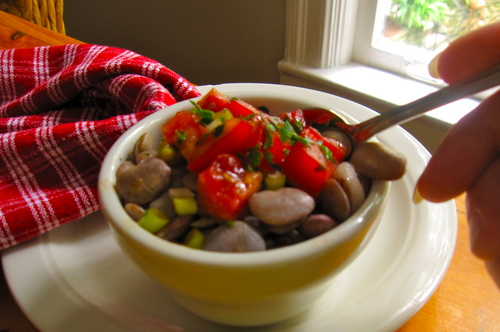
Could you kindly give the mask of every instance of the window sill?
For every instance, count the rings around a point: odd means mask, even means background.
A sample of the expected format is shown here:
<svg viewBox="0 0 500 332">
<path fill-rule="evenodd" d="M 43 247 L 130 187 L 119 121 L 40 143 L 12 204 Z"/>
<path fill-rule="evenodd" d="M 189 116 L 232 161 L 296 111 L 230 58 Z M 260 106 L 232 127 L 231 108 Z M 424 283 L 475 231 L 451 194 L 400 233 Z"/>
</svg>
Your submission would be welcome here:
<svg viewBox="0 0 500 332">
<path fill-rule="evenodd" d="M 322 86 L 324 90 L 339 91 L 360 103 L 373 108 L 379 112 L 410 102 L 437 90 L 437 88 L 415 80 L 366 66 L 355 63 L 336 68 L 314 68 L 281 61 L 278 65 L 281 76 L 281 83 L 287 84 L 287 79 L 294 78 Z M 463 99 L 438 108 L 425 114 L 424 117 L 448 127 L 454 124 L 466 114 L 477 106 L 479 102 L 472 99 Z"/>
</svg>

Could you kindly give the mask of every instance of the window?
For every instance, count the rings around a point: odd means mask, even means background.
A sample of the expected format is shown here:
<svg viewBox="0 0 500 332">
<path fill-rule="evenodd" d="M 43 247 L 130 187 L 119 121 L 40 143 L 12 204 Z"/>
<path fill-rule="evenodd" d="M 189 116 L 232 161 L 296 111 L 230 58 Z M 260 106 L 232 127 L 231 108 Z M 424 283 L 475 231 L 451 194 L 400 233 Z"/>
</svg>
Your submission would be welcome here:
<svg viewBox="0 0 500 332">
<path fill-rule="evenodd" d="M 324 91 L 353 100 L 382 113 L 392 107 L 403 104 L 424 96 L 437 89 L 436 82 L 431 82 L 427 74 L 427 62 L 434 56 L 427 53 L 436 51 L 443 45 L 433 44 L 429 49 L 417 47 L 417 45 L 399 40 L 391 39 L 387 25 L 389 16 L 397 9 L 396 4 L 405 0 L 394 0 L 390 2 L 382 0 L 287 0 L 287 20 L 285 56 L 278 64 L 282 84 L 296 85 Z M 465 99 L 437 109 L 403 126 L 432 152 L 451 125 L 478 105 L 478 99 Z M 486 20 L 498 20 L 500 0 L 485 0 L 479 7 L 482 18 L 477 20 L 478 25 L 486 24 Z M 472 6 L 471 2 L 483 0 L 449 0 L 449 3 L 466 3 Z M 421 2 L 425 0 L 413 0 L 413 2 Z"/>
<path fill-rule="evenodd" d="M 483 25 L 495 22 L 500 18 L 500 1 L 488 0 L 359 0 L 358 14 L 356 27 L 357 37 L 353 53 L 353 60 L 429 82 L 438 83 L 427 74 L 427 65 L 432 58 L 447 46 L 450 41 Z"/>
<path fill-rule="evenodd" d="M 286 61 L 318 68 L 330 68 L 345 65 L 352 61 L 432 83 L 432 79 L 427 75 L 427 63 L 453 39 L 485 24 L 500 20 L 500 0 L 323 0 L 287 0 L 287 32 L 285 56 Z"/>
</svg>

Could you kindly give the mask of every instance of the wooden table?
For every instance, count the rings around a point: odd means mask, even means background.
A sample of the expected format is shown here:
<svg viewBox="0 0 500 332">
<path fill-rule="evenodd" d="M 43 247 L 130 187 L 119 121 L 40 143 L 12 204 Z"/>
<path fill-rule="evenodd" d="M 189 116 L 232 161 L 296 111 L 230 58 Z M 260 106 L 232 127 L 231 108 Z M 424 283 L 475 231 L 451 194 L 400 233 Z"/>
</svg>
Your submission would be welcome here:
<svg viewBox="0 0 500 332">
<path fill-rule="evenodd" d="M 449 268 L 442 282 L 434 294 L 422 309 L 398 331 L 402 332 L 420 332 L 433 331 L 440 332 L 449 331 L 458 332 L 462 331 L 467 332 L 475 331 L 480 332 L 500 331 L 500 292 L 490 278 L 485 269 L 483 262 L 473 256 L 469 249 L 468 227 L 465 211 L 464 195 L 456 199 L 458 218 L 458 234 L 455 252 Z M 56 33 L 40 27 L 0 11 L 0 49 L 29 47 L 45 45 L 57 45 L 82 42 Z M 15 302 L 9 290 L 3 275 L 3 271 L 0 271 L 0 332 L 15 331 L 31 332 L 37 330 L 27 319 Z"/>
</svg>

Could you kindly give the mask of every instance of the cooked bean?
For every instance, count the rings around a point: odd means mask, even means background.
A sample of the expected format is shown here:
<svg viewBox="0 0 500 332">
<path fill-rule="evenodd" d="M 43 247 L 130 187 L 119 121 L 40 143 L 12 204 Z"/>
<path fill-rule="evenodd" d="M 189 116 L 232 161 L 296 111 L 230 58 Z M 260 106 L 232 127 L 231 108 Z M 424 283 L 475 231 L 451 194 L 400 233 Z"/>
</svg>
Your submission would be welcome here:
<svg viewBox="0 0 500 332">
<path fill-rule="evenodd" d="M 172 174 L 171 178 L 172 178 L 171 182 L 169 186 L 171 188 L 178 188 L 185 187 L 183 183 L 183 178 L 186 174 L 190 174 L 186 167 L 182 166 L 175 166 L 177 167 L 172 167 Z"/>
<path fill-rule="evenodd" d="M 282 225 L 272 225 L 262 222 L 262 228 L 264 228 L 266 232 L 272 233 L 275 234 L 282 235 L 298 227 L 304 220 L 304 218 L 302 218 L 290 223 Z"/>
<path fill-rule="evenodd" d="M 348 197 L 346 193 L 338 181 L 332 178 L 327 181 L 319 197 L 320 207 L 321 211 L 329 216 L 338 222 L 342 222 L 348 218 L 351 212 L 350 202 Z"/>
<path fill-rule="evenodd" d="M 161 211 L 170 218 L 174 218 L 175 216 L 175 211 L 172 200 L 170 196 L 168 191 L 165 191 L 159 196 L 153 200 L 149 203 L 149 208 L 153 208 L 157 209 Z"/>
<path fill-rule="evenodd" d="M 149 133 L 147 132 L 142 135 L 139 138 L 136 142 L 134 146 L 134 157 L 137 158 L 137 155 L 142 152 L 145 151 L 155 150 L 155 146 L 153 136 Z"/>
<path fill-rule="evenodd" d="M 315 201 L 310 195 L 300 189 L 288 187 L 284 187 L 277 190 L 265 190 L 254 194 L 249 198 L 249 210 L 263 222 L 272 226 L 283 226 L 292 224 L 304 218 L 312 212 L 315 206 Z"/>
<path fill-rule="evenodd" d="M 185 187 L 195 192 L 197 191 L 197 181 L 198 179 L 196 174 L 192 173 L 188 173 L 182 177 L 182 182 Z"/>
<path fill-rule="evenodd" d="M 269 232 L 265 226 L 256 216 L 249 214 L 245 216 L 244 215 L 243 221 L 250 225 L 252 227 L 259 232 L 262 236 L 266 236 Z"/>
<path fill-rule="evenodd" d="M 127 213 L 133 220 L 138 221 L 143 215 L 145 211 L 144 208 L 137 204 L 133 203 L 126 203 L 124 206 L 124 208 Z"/>
<path fill-rule="evenodd" d="M 203 229 L 210 228 L 216 225 L 216 221 L 214 219 L 210 218 L 202 217 L 191 223 L 190 226 L 194 228 Z"/>
<path fill-rule="evenodd" d="M 172 219 L 170 223 L 156 234 L 158 236 L 166 240 L 175 241 L 182 237 L 189 229 L 190 224 L 192 220 L 192 216 L 179 216 Z"/>
<path fill-rule="evenodd" d="M 405 155 L 394 150 L 384 144 L 376 142 L 365 142 L 360 144 L 353 153 L 350 161 L 355 167 L 358 172 L 374 179 L 383 180 L 396 180 L 402 177 L 405 172 L 407 160 Z"/>
<path fill-rule="evenodd" d="M 150 158 L 137 165 L 128 164 L 125 168 L 119 167 L 117 171 L 116 189 L 119 195 L 127 202 L 135 203 L 140 205 L 150 202 L 166 189 L 170 181 L 171 169 L 165 162 L 157 158 Z"/>
<path fill-rule="evenodd" d="M 207 234 L 205 241 L 203 245 L 202 249 L 206 250 L 222 252 L 242 252 L 261 251 L 266 249 L 265 241 L 259 233 L 246 223 L 242 221 L 236 221 L 230 224 L 226 223 L 219 226 Z"/>
<path fill-rule="evenodd" d="M 298 229 L 299 233 L 306 238 L 312 238 L 322 234 L 334 228 L 338 225 L 331 217 L 325 214 L 313 214 L 308 217 L 300 226 Z"/>
<path fill-rule="evenodd" d="M 349 155 L 352 151 L 353 145 L 352 147 L 352 142 L 350 138 L 344 131 L 339 128 L 335 127 L 331 127 L 322 132 L 322 135 L 326 137 L 332 138 L 339 142 L 346 147 L 347 152 L 346 155 Z"/>
<path fill-rule="evenodd" d="M 298 243 L 304 241 L 304 237 L 295 229 L 294 229 L 275 237 L 272 245 L 275 247 L 281 247 L 290 245 Z"/>
<path fill-rule="evenodd" d="M 349 198 L 351 211 L 354 212 L 361 206 L 365 199 L 364 189 L 358 177 L 358 175 L 354 167 L 351 163 L 347 162 L 343 162 L 338 165 L 336 170 L 334 174 L 334 178 L 338 181 L 346 193 L 348 198 Z"/>
<path fill-rule="evenodd" d="M 138 164 L 142 161 L 149 158 L 157 157 L 157 152 L 154 150 L 146 150 L 141 152 L 136 155 L 136 163 Z"/>
<path fill-rule="evenodd" d="M 128 170 L 135 167 L 135 163 L 134 163 L 131 161 L 125 161 L 118 167 L 116 173 L 118 177 L 118 174 L 128 172 Z"/>
</svg>

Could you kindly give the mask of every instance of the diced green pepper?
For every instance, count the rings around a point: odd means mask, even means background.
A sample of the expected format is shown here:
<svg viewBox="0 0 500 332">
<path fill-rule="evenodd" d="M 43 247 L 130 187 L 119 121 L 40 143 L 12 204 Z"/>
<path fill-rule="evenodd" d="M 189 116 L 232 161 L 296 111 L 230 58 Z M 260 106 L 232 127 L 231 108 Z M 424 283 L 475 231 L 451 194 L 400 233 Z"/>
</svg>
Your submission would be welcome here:
<svg viewBox="0 0 500 332">
<path fill-rule="evenodd" d="M 157 209 L 152 208 L 146 210 L 143 216 L 139 219 L 138 224 L 143 228 L 149 232 L 154 233 L 158 232 L 160 230 L 168 224 L 170 220 L 163 212 Z"/>
<path fill-rule="evenodd" d="M 158 143 L 157 154 L 158 158 L 159 158 L 166 162 L 166 163 L 170 163 L 178 158 L 178 152 L 169 144 L 164 140 L 161 140 L 159 144 Z"/>
<path fill-rule="evenodd" d="M 226 120 L 233 118 L 233 115 L 229 109 L 226 108 L 218 112 L 214 113 L 214 120 L 220 120 L 223 118 Z"/>
<path fill-rule="evenodd" d="M 266 174 L 265 179 L 264 178 L 266 188 L 270 190 L 276 190 L 281 188 L 284 187 L 286 181 L 286 177 L 284 173 L 278 171 L 274 171 L 276 172 Z"/>
<path fill-rule="evenodd" d="M 182 216 L 183 215 L 192 215 L 197 214 L 198 210 L 198 206 L 194 197 L 175 197 L 171 200 L 173 201 L 174 208 L 177 214 L 178 215 Z"/>
<path fill-rule="evenodd" d="M 194 249 L 201 249 L 205 238 L 204 234 L 199 230 L 197 228 L 193 228 L 186 236 L 184 241 L 184 245 Z"/>
</svg>

